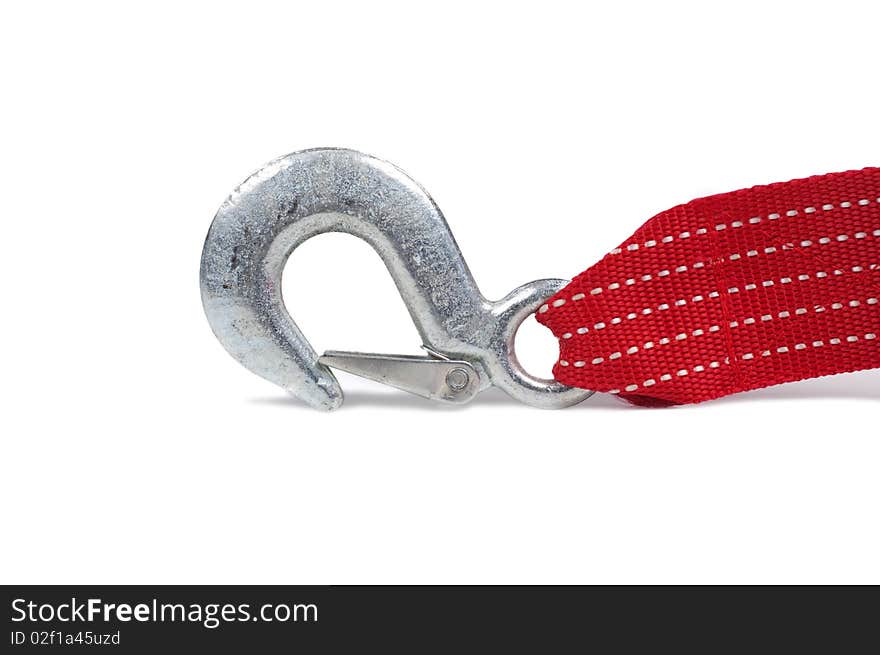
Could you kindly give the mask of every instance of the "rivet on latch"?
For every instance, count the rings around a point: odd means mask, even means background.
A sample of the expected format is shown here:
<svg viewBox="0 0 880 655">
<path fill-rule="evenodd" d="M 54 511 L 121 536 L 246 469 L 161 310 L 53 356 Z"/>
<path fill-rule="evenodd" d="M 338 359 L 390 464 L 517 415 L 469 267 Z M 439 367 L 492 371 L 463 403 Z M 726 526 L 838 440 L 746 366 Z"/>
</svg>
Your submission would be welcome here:
<svg viewBox="0 0 880 655">
<path fill-rule="evenodd" d="M 458 392 L 464 389 L 467 385 L 470 379 L 466 370 L 462 368 L 455 368 L 447 374 L 446 379 L 447 384 L 453 392 Z"/>
</svg>

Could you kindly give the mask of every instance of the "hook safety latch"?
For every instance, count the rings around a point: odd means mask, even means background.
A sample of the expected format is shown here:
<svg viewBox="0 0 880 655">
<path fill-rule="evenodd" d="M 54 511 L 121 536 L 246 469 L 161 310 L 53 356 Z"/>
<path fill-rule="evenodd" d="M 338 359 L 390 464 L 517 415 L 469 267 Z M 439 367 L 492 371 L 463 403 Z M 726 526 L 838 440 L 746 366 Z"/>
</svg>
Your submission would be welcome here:
<svg viewBox="0 0 880 655">
<path fill-rule="evenodd" d="M 317 360 L 320 364 L 356 375 L 432 400 L 450 403 L 467 403 L 480 391 L 480 377 L 476 368 L 466 361 L 450 359 L 438 353 L 431 352 L 426 356 L 376 354 L 340 351 L 327 351 Z"/>
<path fill-rule="evenodd" d="M 556 408 L 572 405 L 586 399 L 592 392 L 531 376 L 516 359 L 513 342 L 520 323 L 567 283 L 561 279 L 544 279 L 525 284 L 498 301 L 483 298 L 438 207 L 424 190 L 401 170 L 382 161 L 351 150 L 320 149 L 300 152 L 273 161 L 245 181 L 225 201 L 214 218 L 203 248 L 200 273 L 202 302 L 211 327 L 223 346 L 244 366 L 319 409 L 333 409 L 342 405 L 343 392 L 329 367 L 337 368 L 431 399 L 455 403 L 465 402 L 492 385 L 516 399 L 537 407 Z M 342 232 L 361 237 L 377 251 L 393 278 L 429 355 L 420 357 L 330 351 L 320 358 L 288 313 L 281 295 L 281 273 L 290 254 L 307 239 L 325 232 Z"/>
</svg>

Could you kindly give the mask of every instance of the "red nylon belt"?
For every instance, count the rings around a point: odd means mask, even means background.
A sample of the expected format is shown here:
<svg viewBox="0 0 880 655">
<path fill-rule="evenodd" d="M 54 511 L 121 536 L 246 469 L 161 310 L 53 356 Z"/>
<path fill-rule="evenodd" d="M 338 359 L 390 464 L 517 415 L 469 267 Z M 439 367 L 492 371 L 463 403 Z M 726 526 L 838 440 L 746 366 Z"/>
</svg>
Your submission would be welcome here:
<svg viewBox="0 0 880 655">
<path fill-rule="evenodd" d="M 537 318 L 560 339 L 560 357 L 553 370 L 556 380 L 571 386 L 618 394 L 634 403 L 651 405 L 699 402 L 742 391 L 819 376 L 880 367 L 880 291 L 880 167 L 823 175 L 701 198 L 660 213 L 645 223 L 631 238 L 581 274 L 538 310 Z"/>
</svg>

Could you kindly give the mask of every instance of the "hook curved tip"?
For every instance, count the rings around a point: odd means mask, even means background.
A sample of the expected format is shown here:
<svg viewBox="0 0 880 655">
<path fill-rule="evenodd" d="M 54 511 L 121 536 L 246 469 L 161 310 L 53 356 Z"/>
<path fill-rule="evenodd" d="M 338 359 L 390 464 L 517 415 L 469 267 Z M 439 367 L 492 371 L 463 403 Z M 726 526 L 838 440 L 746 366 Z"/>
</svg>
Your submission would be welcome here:
<svg viewBox="0 0 880 655">
<path fill-rule="evenodd" d="M 340 385 L 331 372 L 326 372 L 315 370 L 315 377 L 310 384 L 305 385 L 287 386 L 286 391 L 306 403 L 313 408 L 324 411 L 333 411 L 340 408 L 344 401 L 344 395 Z"/>
</svg>

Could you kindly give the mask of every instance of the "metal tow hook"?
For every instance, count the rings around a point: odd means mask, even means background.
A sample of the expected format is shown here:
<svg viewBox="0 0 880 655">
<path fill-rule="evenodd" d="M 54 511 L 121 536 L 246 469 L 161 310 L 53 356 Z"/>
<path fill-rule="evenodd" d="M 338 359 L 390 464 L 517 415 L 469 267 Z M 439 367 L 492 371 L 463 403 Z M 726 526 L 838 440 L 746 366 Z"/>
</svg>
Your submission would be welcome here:
<svg viewBox="0 0 880 655">
<path fill-rule="evenodd" d="M 544 408 L 560 408 L 579 403 L 593 393 L 529 375 L 516 359 L 513 342 L 520 323 L 567 282 L 562 279 L 544 279 L 523 284 L 498 302 L 483 298 L 438 207 L 420 186 L 394 165 L 352 150 L 317 149 L 295 153 L 273 161 L 247 179 L 222 204 L 211 225 L 203 249 L 200 273 L 202 303 L 214 333 L 229 353 L 245 367 L 319 409 L 337 409 L 343 402 L 343 391 L 329 367 L 337 368 L 434 400 L 463 404 L 493 384 L 521 402 Z M 342 232 L 361 237 L 378 252 L 391 274 L 417 328 L 427 354 L 423 357 L 330 351 L 319 357 L 285 308 L 281 293 L 281 273 L 290 254 L 307 239 L 325 232 Z"/>
</svg>

